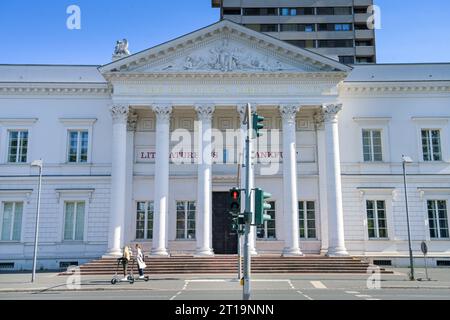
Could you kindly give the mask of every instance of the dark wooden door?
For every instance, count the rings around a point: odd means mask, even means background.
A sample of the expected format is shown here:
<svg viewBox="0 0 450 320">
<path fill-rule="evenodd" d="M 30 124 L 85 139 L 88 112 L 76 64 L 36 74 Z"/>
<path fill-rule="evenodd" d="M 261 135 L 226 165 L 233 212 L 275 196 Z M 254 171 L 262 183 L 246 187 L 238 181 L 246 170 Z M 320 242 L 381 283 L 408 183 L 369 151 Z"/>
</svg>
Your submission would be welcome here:
<svg viewBox="0 0 450 320">
<path fill-rule="evenodd" d="M 237 254 L 237 234 L 232 231 L 232 217 L 229 213 L 229 192 L 214 192 L 213 195 L 212 207 L 213 215 L 213 248 L 215 254 Z"/>
</svg>

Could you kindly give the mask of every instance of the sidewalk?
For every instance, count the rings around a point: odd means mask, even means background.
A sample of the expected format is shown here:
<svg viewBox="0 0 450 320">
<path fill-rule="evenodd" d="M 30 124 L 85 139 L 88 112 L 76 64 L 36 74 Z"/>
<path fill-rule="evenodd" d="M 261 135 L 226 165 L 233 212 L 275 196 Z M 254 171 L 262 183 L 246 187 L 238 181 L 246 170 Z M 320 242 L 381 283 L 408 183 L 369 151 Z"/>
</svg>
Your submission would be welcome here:
<svg viewBox="0 0 450 320">
<path fill-rule="evenodd" d="M 70 286 L 70 280 L 74 280 L 74 276 L 59 276 L 58 273 L 38 273 L 34 284 L 31 283 L 31 274 L 17 273 L 10 273 L 6 274 L 0 274 L 0 293 L 17 292 L 71 291 L 75 290 L 79 291 L 132 290 L 149 290 L 153 291 L 164 290 L 176 290 L 188 280 L 197 279 L 226 279 L 231 282 L 238 280 L 232 275 L 150 275 L 150 279 L 148 282 L 138 281 L 132 285 L 126 282 L 113 285 L 111 283 L 112 276 L 81 276 L 81 282 L 79 287 L 75 289 Z M 382 282 L 381 283 L 382 289 L 450 289 L 450 269 L 429 269 L 429 275 L 433 281 L 409 281 L 407 277 L 409 269 L 393 269 L 394 275 L 381 275 Z M 260 275 L 253 275 L 253 279 L 288 279 L 299 282 L 313 280 L 319 280 L 326 284 L 330 289 L 336 289 L 343 290 L 351 288 L 366 288 L 366 282 L 369 275 L 360 274 L 356 275 L 328 274 L 294 274 Z M 416 269 L 416 279 L 425 278 L 424 268 Z"/>
</svg>

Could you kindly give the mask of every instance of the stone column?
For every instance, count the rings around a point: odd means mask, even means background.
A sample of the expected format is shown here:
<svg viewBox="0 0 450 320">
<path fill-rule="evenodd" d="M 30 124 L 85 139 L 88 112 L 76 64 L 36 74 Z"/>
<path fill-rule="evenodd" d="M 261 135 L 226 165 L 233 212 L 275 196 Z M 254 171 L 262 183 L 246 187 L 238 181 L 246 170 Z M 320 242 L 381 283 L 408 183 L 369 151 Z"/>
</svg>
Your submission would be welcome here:
<svg viewBox="0 0 450 320">
<path fill-rule="evenodd" d="M 344 224 L 342 200 L 341 173 L 339 147 L 338 120 L 337 117 L 342 108 L 342 104 L 330 104 L 323 106 L 323 111 L 325 126 L 326 152 L 327 188 L 327 203 L 328 215 L 329 237 L 328 256 L 344 256 L 348 255 L 345 245 L 344 230 Z"/>
<path fill-rule="evenodd" d="M 241 145 L 240 149 L 243 153 L 239 158 L 242 164 L 245 160 L 245 148 L 247 132 L 247 125 L 244 125 L 243 122 L 245 118 L 247 104 L 241 104 L 237 106 L 237 110 L 240 116 L 240 141 Z M 249 251 L 251 255 L 257 255 L 256 245 L 256 226 L 251 226 L 249 236 Z M 254 141 L 252 141 L 250 145 L 251 150 L 250 151 L 252 156 L 251 160 L 253 164 L 250 168 L 249 173 L 250 189 L 254 189 L 254 170 L 253 147 Z M 241 188 L 245 188 L 246 175 L 246 171 L 244 167 L 242 167 L 241 172 L 241 178 L 240 185 L 241 183 Z M 244 192 L 241 195 L 241 207 L 245 209 L 245 201 Z M 251 111 L 253 115 L 257 109 L 256 104 L 251 104 Z M 251 204 L 252 211 L 254 207 L 254 197 L 252 197 Z"/>
<path fill-rule="evenodd" d="M 126 207 L 125 230 L 124 232 L 125 236 L 124 243 L 128 243 L 135 240 L 135 234 L 133 226 L 134 226 L 136 209 L 133 197 L 133 184 L 135 152 L 135 133 L 137 128 L 138 114 L 134 111 L 130 110 L 128 117 L 127 130 L 127 151 L 126 190 Z"/>
<path fill-rule="evenodd" d="M 328 250 L 328 221 L 327 198 L 327 179 L 326 164 L 327 166 L 326 157 L 326 143 L 324 127 L 324 118 L 322 110 L 321 110 L 315 114 L 314 118 L 315 122 L 317 150 L 317 158 L 319 177 L 319 196 L 320 218 L 320 231 L 321 249 L 320 251 L 321 255 L 326 255 Z"/>
<path fill-rule="evenodd" d="M 127 141 L 127 121 L 129 110 L 129 105 L 113 105 L 110 110 L 113 122 L 112 143 L 112 160 L 111 183 L 111 198 L 109 235 L 107 256 L 120 257 L 122 254 L 122 249 L 124 238 L 124 231 L 126 204 L 126 171 L 127 167 L 126 162 L 127 155 L 126 151 Z"/>
<path fill-rule="evenodd" d="M 285 256 L 295 256 L 302 255 L 299 245 L 299 232 L 298 209 L 297 180 L 296 133 L 296 115 L 300 108 L 299 106 L 293 105 L 281 105 L 279 108 L 282 118 L 283 136 L 283 189 L 284 199 L 283 198 L 284 211 L 285 248 L 283 254 Z"/>
<path fill-rule="evenodd" d="M 197 256 L 209 256 L 213 255 L 212 244 L 212 145 L 212 117 L 215 109 L 214 105 L 206 104 L 196 105 L 195 109 L 198 115 L 198 153 L 198 165 L 197 208 L 196 236 L 197 242 Z"/>
<path fill-rule="evenodd" d="M 169 181 L 170 125 L 170 119 L 172 111 L 172 105 L 162 104 L 160 105 L 153 105 L 153 111 L 155 112 L 157 120 L 156 123 L 156 152 L 154 198 L 154 219 L 153 232 L 152 249 L 151 256 L 168 256 L 167 246 L 168 242 L 166 232 L 167 226 L 169 198 Z"/>
</svg>

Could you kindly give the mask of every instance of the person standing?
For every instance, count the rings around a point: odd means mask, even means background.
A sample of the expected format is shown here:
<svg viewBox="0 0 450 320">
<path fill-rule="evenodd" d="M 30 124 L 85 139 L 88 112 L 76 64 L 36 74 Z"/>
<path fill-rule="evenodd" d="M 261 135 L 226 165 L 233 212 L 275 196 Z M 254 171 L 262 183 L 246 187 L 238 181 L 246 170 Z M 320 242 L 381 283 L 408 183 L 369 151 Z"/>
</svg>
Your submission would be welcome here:
<svg viewBox="0 0 450 320">
<path fill-rule="evenodd" d="M 127 281 L 127 272 L 128 264 L 131 258 L 131 251 L 129 247 L 127 246 L 125 246 L 123 251 L 123 255 L 121 259 L 120 258 L 123 267 L 123 271 L 124 277 L 122 280 L 123 281 Z"/>
<path fill-rule="evenodd" d="M 145 263 L 144 254 L 143 254 L 141 246 L 138 244 L 135 245 L 136 251 L 136 258 L 138 266 L 139 275 L 139 279 L 143 279 L 144 277 L 144 269 L 147 267 Z"/>
</svg>

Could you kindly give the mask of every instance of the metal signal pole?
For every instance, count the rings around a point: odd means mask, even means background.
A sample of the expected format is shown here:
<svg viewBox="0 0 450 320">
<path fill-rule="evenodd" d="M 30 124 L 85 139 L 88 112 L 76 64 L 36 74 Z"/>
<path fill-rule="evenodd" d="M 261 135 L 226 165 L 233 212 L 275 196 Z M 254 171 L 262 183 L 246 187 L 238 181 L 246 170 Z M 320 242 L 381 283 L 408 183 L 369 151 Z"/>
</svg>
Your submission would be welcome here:
<svg viewBox="0 0 450 320">
<path fill-rule="evenodd" d="M 245 209 L 244 213 L 245 219 L 244 259 L 244 271 L 243 300 L 251 300 L 251 266 L 250 243 L 249 238 L 251 225 L 253 220 L 253 214 L 251 211 L 251 201 L 250 178 L 250 169 L 252 165 L 251 160 L 251 132 L 252 128 L 251 111 L 251 106 L 248 102 L 245 120 L 247 125 L 245 160 L 246 175 L 245 184 Z"/>
</svg>

